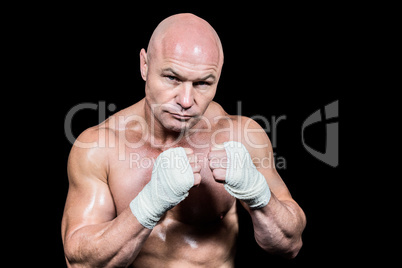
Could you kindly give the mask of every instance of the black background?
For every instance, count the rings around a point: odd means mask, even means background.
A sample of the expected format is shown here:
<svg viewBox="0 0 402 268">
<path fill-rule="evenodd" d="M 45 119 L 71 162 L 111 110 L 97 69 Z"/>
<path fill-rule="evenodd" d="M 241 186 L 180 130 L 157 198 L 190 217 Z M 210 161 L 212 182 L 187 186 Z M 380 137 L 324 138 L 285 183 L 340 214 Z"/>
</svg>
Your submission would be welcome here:
<svg viewBox="0 0 402 268">
<path fill-rule="evenodd" d="M 237 114 L 237 102 L 242 102 L 241 114 L 245 116 L 263 115 L 272 123 L 272 117 L 287 116 L 277 124 L 277 141 L 274 152 L 285 161 L 286 167 L 277 169 L 294 198 L 306 212 L 307 226 L 303 235 L 304 246 L 295 260 L 286 260 L 266 253 L 259 249 L 254 240 L 249 216 L 244 210 L 240 211 L 240 232 L 236 259 L 237 267 L 293 267 L 304 265 L 344 263 L 352 246 L 345 242 L 345 227 L 354 228 L 346 214 L 347 209 L 344 200 L 352 197 L 347 186 L 349 179 L 346 172 L 348 159 L 343 147 L 348 101 L 345 92 L 354 88 L 349 79 L 354 73 L 354 40 L 356 33 L 356 24 L 350 23 L 350 13 L 347 8 L 320 6 L 288 6 L 276 7 L 264 5 L 244 6 L 234 4 L 217 8 L 207 5 L 198 8 L 161 6 L 155 3 L 151 5 L 125 6 L 56 6 L 48 7 L 50 11 L 33 15 L 34 25 L 26 25 L 31 38 L 27 38 L 33 44 L 28 67 L 41 66 L 34 79 L 47 93 L 43 93 L 37 121 L 43 129 L 51 129 L 51 133 L 43 134 L 37 144 L 54 142 L 55 146 L 47 146 L 48 156 L 52 171 L 41 187 L 52 190 L 41 196 L 41 206 L 49 208 L 36 215 L 46 230 L 35 235 L 48 239 L 45 253 L 41 255 L 51 267 L 65 267 L 60 227 L 68 185 L 66 170 L 67 158 L 72 145 L 66 137 L 64 127 L 65 117 L 70 109 L 80 103 L 113 104 L 118 108 L 114 112 L 106 111 L 106 117 L 144 98 L 144 85 L 139 72 L 139 50 L 147 45 L 152 32 L 159 22 L 170 15 L 183 12 L 191 12 L 207 20 L 215 29 L 221 38 L 225 55 L 225 61 L 215 100 L 230 114 Z M 315 111 L 339 99 L 339 167 L 333 168 L 316 159 L 304 149 L 301 138 L 302 123 Z M 75 137 L 87 128 L 99 123 L 98 111 L 84 110 L 77 113 L 72 120 L 72 130 Z M 325 124 L 316 124 L 305 131 L 307 145 L 324 152 L 325 148 Z M 272 132 L 267 132 L 272 141 Z"/>
</svg>

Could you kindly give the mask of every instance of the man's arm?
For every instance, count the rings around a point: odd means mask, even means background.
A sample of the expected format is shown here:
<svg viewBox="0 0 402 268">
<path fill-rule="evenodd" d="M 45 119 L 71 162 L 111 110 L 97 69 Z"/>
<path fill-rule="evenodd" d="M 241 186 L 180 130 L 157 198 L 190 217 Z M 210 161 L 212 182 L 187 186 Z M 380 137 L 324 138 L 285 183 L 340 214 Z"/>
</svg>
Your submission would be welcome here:
<svg viewBox="0 0 402 268">
<path fill-rule="evenodd" d="M 243 143 L 247 149 L 257 169 L 265 178 L 271 192 L 271 196 L 267 205 L 258 209 L 250 209 L 243 201 L 242 204 L 250 214 L 253 223 L 255 238 L 260 247 L 269 252 L 280 254 L 291 258 L 295 258 L 302 246 L 302 241 L 301 236 L 306 224 L 306 218 L 304 212 L 292 197 L 288 189 L 275 168 L 273 150 L 269 139 L 265 132 L 258 124 L 250 119 L 248 119 L 246 134 L 244 137 Z"/>
<path fill-rule="evenodd" d="M 125 209 L 117 218 L 112 197 L 107 182 L 107 157 L 105 148 L 96 148 L 86 149 L 73 146 L 69 158 L 68 165 L 69 189 L 62 221 L 62 235 L 66 260 L 69 267 L 111 267 L 128 265 L 132 263 L 151 231 L 140 224 L 129 208 Z M 93 142 L 98 140 L 98 131 L 89 128 L 78 139 L 82 142 Z"/>
<path fill-rule="evenodd" d="M 306 219 L 304 213 L 297 203 L 293 200 L 285 184 L 275 169 L 272 147 L 268 137 L 263 129 L 251 119 L 243 117 L 240 124 L 242 136 L 238 138 L 239 142 L 227 142 L 222 146 L 226 149 L 213 148 L 209 155 L 210 164 L 215 180 L 224 184 L 227 191 L 239 200 L 250 214 L 252 219 L 255 238 L 260 247 L 266 251 L 294 258 L 298 253 L 302 245 L 301 235 L 306 223 Z M 221 160 L 221 164 L 214 164 L 211 159 L 223 159 L 227 157 L 228 161 Z"/>
<path fill-rule="evenodd" d="M 253 223 L 255 238 L 260 247 L 269 252 L 276 253 L 292 258 L 295 258 L 302 246 L 302 241 L 301 236 L 306 224 L 305 214 L 297 203 L 292 198 L 286 186 L 276 171 L 272 159 L 272 167 L 268 168 L 260 166 L 256 169 L 265 177 L 271 191 L 271 196 L 267 205 L 259 209 L 250 209 L 247 205 L 242 202 L 242 204 L 250 214 Z M 266 151 L 272 154 L 272 149 Z M 249 150 L 251 155 L 253 155 L 253 150 Z M 273 160 L 273 155 L 270 156 Z"/>
</svg>

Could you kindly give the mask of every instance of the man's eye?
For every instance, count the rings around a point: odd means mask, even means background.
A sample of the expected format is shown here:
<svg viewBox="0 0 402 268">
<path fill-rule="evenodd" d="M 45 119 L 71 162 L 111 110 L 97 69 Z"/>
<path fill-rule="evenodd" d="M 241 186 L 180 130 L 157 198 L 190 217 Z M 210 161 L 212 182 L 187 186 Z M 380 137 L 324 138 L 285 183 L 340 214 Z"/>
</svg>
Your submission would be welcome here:
<svg viewBox="0 0 402 268">
<path fill-rule="evenodd" d="M 178 81 L 178 79 L 174 76 L 166 75 L 168 76 L 165 76 L 168 80 L 173 81 Z"/>
<path fill-rule="evenodd" d="M 197 81 L 199 82 L 195 82 L 194 85 L 195 86 L 208 86 L 211 84 L 209 82 L 203 81 Z"/>
</svg>

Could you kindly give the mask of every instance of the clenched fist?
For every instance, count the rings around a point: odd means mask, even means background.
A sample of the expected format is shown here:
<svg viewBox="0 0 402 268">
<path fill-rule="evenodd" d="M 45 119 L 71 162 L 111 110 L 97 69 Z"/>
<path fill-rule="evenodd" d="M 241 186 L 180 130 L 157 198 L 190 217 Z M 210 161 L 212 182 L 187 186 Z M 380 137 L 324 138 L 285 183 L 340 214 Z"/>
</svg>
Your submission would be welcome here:
<svg viewBox="0 0 402 268">
<path fill-rule="evenodd" d="M 198 160 L 196 156 L 191 148 L 184 148 L 186 154 L 188 158 L 194 177 L 194 186 L 198 186 L 199 185 L 201 181 L 201 177 L 200 173 L 201 169 L 201 165 L 200 165 Z"/>
<path fill-rule="evenodd" d="M 227 155 L 224 147 L 222 143 L 218 145 L 213 145 L 209 154 L 208 153 L 209 166 L 215 180 L 216 181 L 220 183 L 224 183 L 226 178 L 227 161 L 228 161 Z"/>
<path fill-rule="evenodd" d="M 179 147 L 169 149 L 161 153 L 157 158 L 154 165 L 150 181 L 132 201 L 130 204 L 130 209 L 140 223 L 145 227 L 152 230 L 156 225 L 164 213 L 178 204 L 186 198 L 189 194 L 189 190 L 193 187 L 199 185 L 201 180 L 200 172 L 201 168 L 197 161 L 192 149 L 186 148 Z"/>
<path fill-rule="evenodd" d="M 265 178 L 257 169 L 253 163 L 250 154 L 243 144 L 235 141 L 229 141 L 221 145 L 213 146 L 208 156 L 209 162 L 209 166 L 212 172 L 215 181 L 225 184 L 225 189 L 234 197 L 245 202 L 250 208 L 257 209 L 266 206 L 270 200 L 271 194 L 270 190 Z"/>
</svg>

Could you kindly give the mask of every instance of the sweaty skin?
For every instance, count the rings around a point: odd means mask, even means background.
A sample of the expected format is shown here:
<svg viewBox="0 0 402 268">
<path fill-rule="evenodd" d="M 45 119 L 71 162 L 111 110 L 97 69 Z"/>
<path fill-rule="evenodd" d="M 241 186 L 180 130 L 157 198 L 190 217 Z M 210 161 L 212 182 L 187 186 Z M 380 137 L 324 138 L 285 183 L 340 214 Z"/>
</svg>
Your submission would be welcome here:
<svg viewBox="0 0 402 268">
<path fill-rule="evenodd" d="M 69 189 L 62 222 L 62 235 L 66 259 L 68 267 L 234 267 L 235 244 L 238 232 L 238 218 L 236 210 L 236 200 L 224 188 L 226 167 L 213 160 L 225 159 L 225 153 L 219 145 L 227 141 L 239 141 L 246 147 L 257 169 L 265 178 L 271 191 L 271 197 L 267 206 L 252 211 L 246 204 L 242 203 L 251 216 L 256 242 L 266 251 L 294 258 L 302 246 L 301 235 L 305 225 L 304 212 L 292 198 L 286 186 L 275 169 L 271 144 L 264 130 L 254 121 L 246 117 L 228 115 L 219 104 L 213 101 L 223 64 L 223 50 L 218 35 L 207 22 L 191 14 L 179 14 L 170 17 L 161 22 L 152 35 L 147 50 L 142 49 L 140 53 L 140 71 L 145 83 L 145 98 L 112 116 L 100 124 L 84 131 L 78 138 L 71 150 L 68 163 Z M 130 210 L 129 204 L 151 179 L 153 164 L 160 153 L 172 147 L 185 147 L 194 176 L 194 185 L 186 199 L 165 213 L 157 225 L 151 230 L 141 225 Z"/>
</svg>

